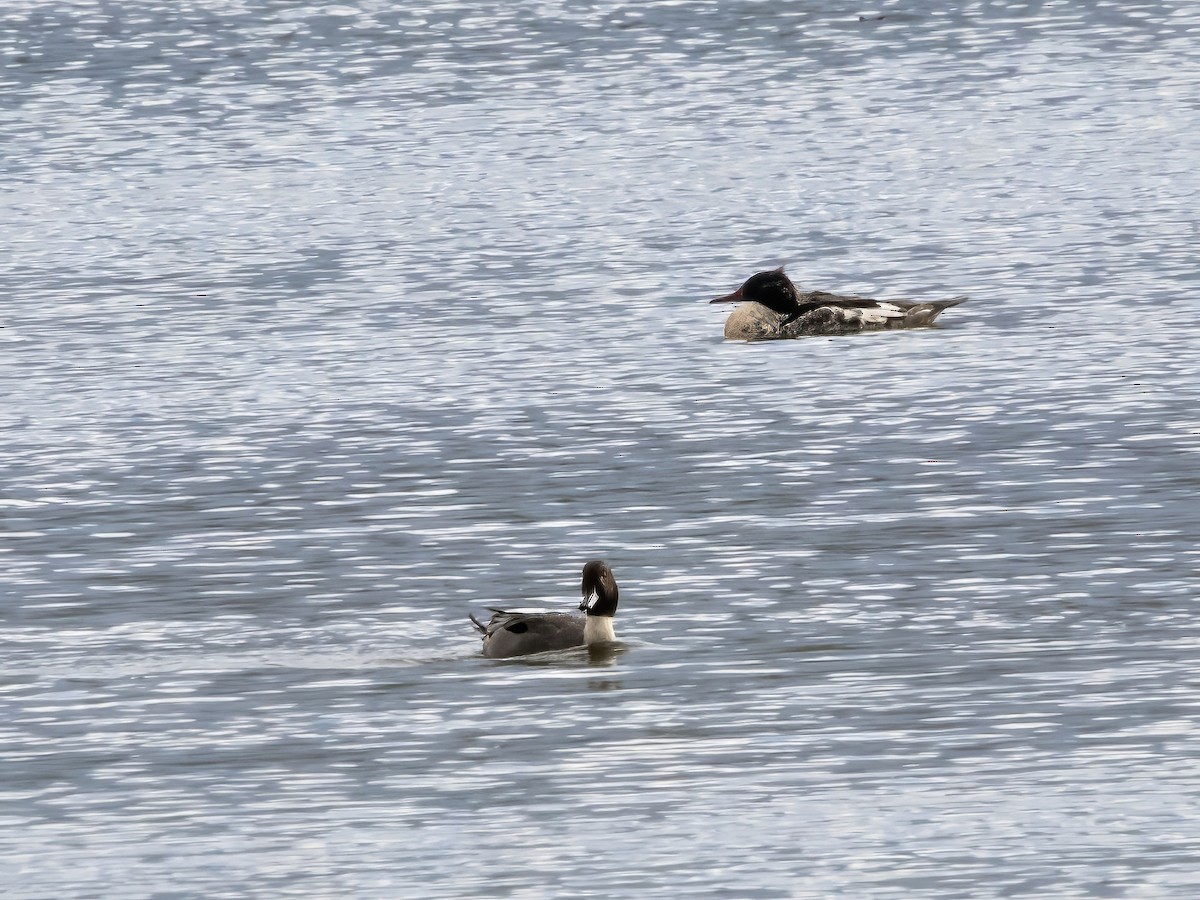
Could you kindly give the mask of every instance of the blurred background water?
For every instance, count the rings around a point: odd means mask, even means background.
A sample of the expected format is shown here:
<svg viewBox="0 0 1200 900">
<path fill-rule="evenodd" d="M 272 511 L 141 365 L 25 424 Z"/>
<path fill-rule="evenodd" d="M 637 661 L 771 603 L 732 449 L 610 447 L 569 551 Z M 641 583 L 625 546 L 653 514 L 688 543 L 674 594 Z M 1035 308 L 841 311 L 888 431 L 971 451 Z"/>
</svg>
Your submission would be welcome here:
<svg viewBox="0 0 1200 900">
<path fill-rule="evenodd" d="M 1200 369 L 1197 351 L 1200 15 L 1192 4 L 1135 2 L 925 3 L 654 2 L 345 3 L 13 0 L 0 11 L 0 242 L 0 435 L 0 886 L 9 897 L 276 896 L 1183 897 L 1200 890 L 1197 556 Z M 704 301 L 781 262 L 801 285 L 885 296 L 972 295 L 935 329 L 753 345 L 721 341 L 723 309 Z M 491 603 L 573 607 L 583 561 L 608 559 L 622 587 L 617 653 L 487 662 L 465 614 Z"/>
</svg>

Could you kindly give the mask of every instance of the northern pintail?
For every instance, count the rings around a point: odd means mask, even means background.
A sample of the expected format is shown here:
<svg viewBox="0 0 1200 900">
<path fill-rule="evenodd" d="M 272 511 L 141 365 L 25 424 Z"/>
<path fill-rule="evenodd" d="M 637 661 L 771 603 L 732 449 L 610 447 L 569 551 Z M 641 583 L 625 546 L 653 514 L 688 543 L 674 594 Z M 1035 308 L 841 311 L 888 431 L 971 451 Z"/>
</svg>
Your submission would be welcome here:
<svg viewBox="0 0 1200 900">
<path fill-rule="evenodd" d="M 490 658 L 503 658 L 615 641 L 613 622 L 618 603 L 618 588 L 610 567 L 602 560 L 591 560 L 583 567 L 581 584 L 582 600 L 578 608 L 586 613 L 582 617 L 573 613 L 511 610 L 487 607 L 493 614 L 486 626 L 470 615 L 471 620 L 482 635 L 483 655 Z"/>
</svg>

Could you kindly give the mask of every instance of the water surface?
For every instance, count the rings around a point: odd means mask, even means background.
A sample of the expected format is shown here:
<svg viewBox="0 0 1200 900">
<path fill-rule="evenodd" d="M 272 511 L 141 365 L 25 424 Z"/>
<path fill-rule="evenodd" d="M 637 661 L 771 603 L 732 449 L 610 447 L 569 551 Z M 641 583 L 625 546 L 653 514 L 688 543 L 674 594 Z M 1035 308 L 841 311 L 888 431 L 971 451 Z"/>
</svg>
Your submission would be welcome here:
<svg viewBox="0 0 1200 900">
<path fill-rule="evenodd" d="M 0 301 L 0 532 L 1 882 L 10 897 L 217 896 L 1193 897 L 1200 884 L 1196 586 L 1200 369 L 1195 296 L 1200 16 L 1174 3 L 884 4 L 862 9 L 779 2 L 428 4 L 92 3 L 12 2 L 0 13 L 3 291 Z M 757 269 L 781 264 L 803 285 L 882 296 L 972 296 L 931 330 L 750 345 L 721 341 L 723 308 L 705 305 Z M 616 652 L 485 662 L 465 614 L 492 603 L 574 606 L 583 561 L 607 558 L 622 587 Z"/>
</svg>

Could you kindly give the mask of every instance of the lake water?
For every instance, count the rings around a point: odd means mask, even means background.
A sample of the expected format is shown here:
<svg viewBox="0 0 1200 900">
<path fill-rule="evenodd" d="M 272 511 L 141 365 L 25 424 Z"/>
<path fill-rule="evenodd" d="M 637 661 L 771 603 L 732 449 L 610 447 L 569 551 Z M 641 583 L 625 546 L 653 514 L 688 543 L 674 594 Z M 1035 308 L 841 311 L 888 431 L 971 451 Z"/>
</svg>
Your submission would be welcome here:
<svg viewBox="0 0 1200 900">
<path fill-rule="evenodd" d="M 1200 10 L 1175 2 L 903 3 L 672 2 L 344 3 L 12 0 L 0 12 L 1 159 L 0 428 L 0 886 L 7 897 L 1195 897 L 1200 891 L 1200 618 L 1197 613 L 1200 464 Z M 933 329 L 755 344 L 721 341 L 724 308 L 705 301 L 782 262 L 801 285 L 887 297 L 972 296 Z M 610 562 L 622 589 L 615 652 L 484 661 L 466 613 L 497 603 L 574 607 L 584 560 Z"/>
</svg>

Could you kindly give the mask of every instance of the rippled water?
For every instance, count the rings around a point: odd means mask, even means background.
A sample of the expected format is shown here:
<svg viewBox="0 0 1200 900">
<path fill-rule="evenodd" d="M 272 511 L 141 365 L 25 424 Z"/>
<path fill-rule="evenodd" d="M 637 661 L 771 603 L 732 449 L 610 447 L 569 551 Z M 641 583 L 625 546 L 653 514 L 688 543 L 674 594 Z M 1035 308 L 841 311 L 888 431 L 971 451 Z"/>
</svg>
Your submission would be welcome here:
<svg viewBox="0 0 1200 900">
<path fill-rule="evenodd" d="M 882 4 L 867 8 L 779 2 L 550 3 L 14 2 L 0 10 L 3 290 L 0 300 L 1 533 L 0 882 L 8 896 L 286 896 L 1185 897 L 1200 889 L 1197 552 L 1200 427 L 1197 291 L 1200 15 L 1186 3 Z M 803 285 L 883 296 L 972 295 L 935 329 L 755 345 L 721 342 L 722 309 L 703 301 L 782 261 Z M 571 606 L 583 560 L 607 558 L 623 589 L 616 652 L 500 662 L 482 660 L 466 614 L 493 602 Z"/>
</svg>

